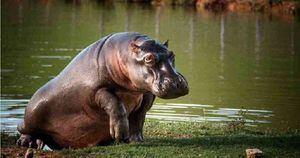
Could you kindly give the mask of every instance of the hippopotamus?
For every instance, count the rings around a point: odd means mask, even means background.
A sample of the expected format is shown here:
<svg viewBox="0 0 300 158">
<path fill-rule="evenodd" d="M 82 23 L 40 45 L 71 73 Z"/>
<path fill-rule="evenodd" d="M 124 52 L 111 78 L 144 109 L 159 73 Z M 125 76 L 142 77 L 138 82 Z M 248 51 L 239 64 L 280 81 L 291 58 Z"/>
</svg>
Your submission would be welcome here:
<svg viewBox="0 0 300 158">
<path fill-rule="evenodd" d="M 143 129 L 146 113 L 151 107 L 156 96 L 165 99 L 176 98 L 188 94 L 189 90 L 187 81 L 175 68 L 175 55 L 168 47 L 168 41 L 162 44 L 156 40 L 152 39 L 146 35 L 134 32 L 124 32 L 120 33 L 114 33 L 102 38 L 81 51 L 58 75 L 36 91 L 30 100 L 25 110 L 24 121 L 18 125 L 17 130 L 22 134 L 17 142 L 17 145 L 41 149 L 46 145 L 52 149 L 73 148 L 80 148 L 100 145 L 115 141 L 120 143 L 137 142 L 143 141 Z"/>
</svg>

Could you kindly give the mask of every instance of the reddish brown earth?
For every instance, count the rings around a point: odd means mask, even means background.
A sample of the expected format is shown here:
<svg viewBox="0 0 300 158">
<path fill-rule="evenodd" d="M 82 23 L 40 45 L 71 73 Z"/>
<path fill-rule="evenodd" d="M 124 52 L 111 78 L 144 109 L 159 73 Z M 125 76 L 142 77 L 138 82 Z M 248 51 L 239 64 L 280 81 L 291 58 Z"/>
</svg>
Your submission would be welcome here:
<svg viewBox="0 0 300 158">
<path fill-rule="evenodd" d="M 28 150 L 27 148 L 12 146 L 4 146 L 6 147 L 1 147 L 1 158 L 20 158 L 25 156 L 27 150 Z M 50 151 L 33 150 L 34 153 L 34 157 L 49 158 L 55 158 L 62 157 L 61 155 L 56 152 Z"/>
</svg>

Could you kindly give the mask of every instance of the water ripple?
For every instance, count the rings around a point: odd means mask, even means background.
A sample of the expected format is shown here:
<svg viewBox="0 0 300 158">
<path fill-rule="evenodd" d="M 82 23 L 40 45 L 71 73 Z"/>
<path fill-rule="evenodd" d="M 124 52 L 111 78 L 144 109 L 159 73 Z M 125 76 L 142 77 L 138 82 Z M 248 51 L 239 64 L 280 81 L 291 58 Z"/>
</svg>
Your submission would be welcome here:
<svg viewBox="0 0 300 158">
<path fill-rule="evenodd" d="M 73 58 L 70 56 L 44 56 L 40 55 L 38 56 L 31 56 L 32 58 L 47 59 L 59 59 L 64 60 Z"/>
<path fill-rule="evenodd" d="M 256 126 L 260 124 L 266 124 L 271 123 L 267 118 L 274 116 L 273 112 L 269 110 L 251 109 L 225 108 L 218 108 L 213 105 L 192 104 L 180 103 L 155 103 L 146 116 L 149 119 L 155 119 L 161 121 L 178 121 L 201 122 L 218 122 L 218 123 L 234 121 L 238 118 L 242 118 L 248 126 Z M 28 103 L 30 99 L 0 99 L 1 107 L 1 125 L 2 129 L 8 132 L 15 133 L 16 131 L 17 124 L 21 122 L 24 115 L 24 110 Z"/>
</svg>

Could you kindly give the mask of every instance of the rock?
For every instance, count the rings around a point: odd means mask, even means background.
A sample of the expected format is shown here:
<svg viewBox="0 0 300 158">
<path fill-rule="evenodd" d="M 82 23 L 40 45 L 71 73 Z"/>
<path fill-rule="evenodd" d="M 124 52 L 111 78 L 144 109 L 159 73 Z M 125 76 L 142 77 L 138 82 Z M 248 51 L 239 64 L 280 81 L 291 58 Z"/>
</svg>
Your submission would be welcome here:
<svg viewBox="0 0 300 158">
<path fill-rule="evenodd" d="M 24 157 L 27 158 L 33 158 L 34 152 L 32 148 L 28 148 Z"/>
<path fill-rule="evenodd" d="M 247 158 L 262 158 L 263 156 L 263 152 L 259 149 L 253 148 L 255 149 L 246 149 Z"/>
</svg>

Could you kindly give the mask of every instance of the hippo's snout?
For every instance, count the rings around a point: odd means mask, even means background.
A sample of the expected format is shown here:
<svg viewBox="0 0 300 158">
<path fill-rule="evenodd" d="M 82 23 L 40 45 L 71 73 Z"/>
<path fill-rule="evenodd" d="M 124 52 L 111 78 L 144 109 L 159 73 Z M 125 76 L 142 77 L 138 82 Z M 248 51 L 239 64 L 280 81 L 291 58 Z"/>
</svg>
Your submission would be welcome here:
<svg viewBox="0 0 300 158">
<path fill-rule="evenodd" d="M 188 83 L 187 82 L 185 78 L 180 74 L 176 77 L 171 77 L 173 78 L 167 77 L 165 77 L 161 83 L 159 85 L 159 93 L 161 93 L 157 96 L 164 99 L 169 99 L 176 98 L 182 96 L 183 96 L 189 93 Z"/>
</svg>

